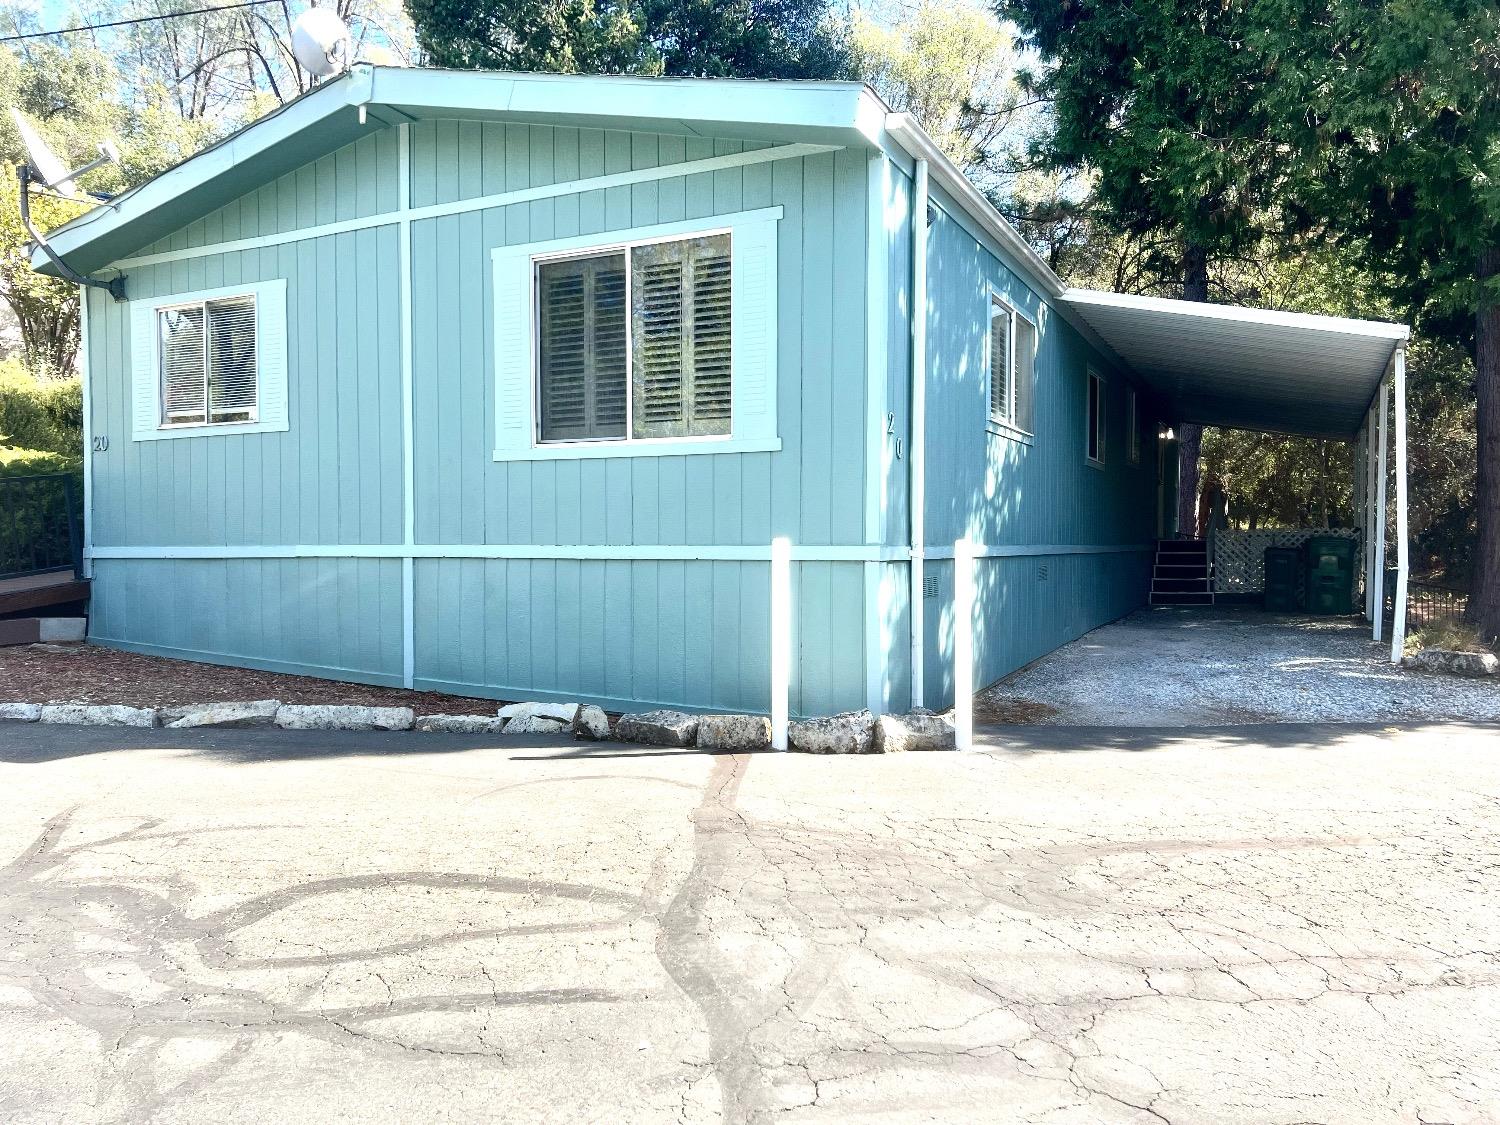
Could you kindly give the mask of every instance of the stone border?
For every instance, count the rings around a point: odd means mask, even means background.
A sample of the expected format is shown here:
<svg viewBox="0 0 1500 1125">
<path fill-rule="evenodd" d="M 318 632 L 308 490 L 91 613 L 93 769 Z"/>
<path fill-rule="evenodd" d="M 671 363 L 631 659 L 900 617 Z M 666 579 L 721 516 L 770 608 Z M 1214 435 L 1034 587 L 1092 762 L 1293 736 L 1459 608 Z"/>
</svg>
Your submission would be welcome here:
<svg viewBox="0 0 1500 1125">
<path fill-rule="evenodd" d="M 638 745 L 734 752 L 767 751 L 771 744 L 771 722 L 765 716 L 742 714 L 696 714 L 666 709 L 624 714 L 612 725 L 606 712 L 594 705 L 527 702 L 500 706 L 494 715 L 416 715 L 411 707 L 285 704 L 275 699 L 241 702 L 220 702 L 158 709 L 64 701 L 44 703 L 0 703 L 0 720 L 80 725 L 178 729 L 274 727 L 291 730 L 406 731 L 473 734 L 569 734 L 581 741 L 614 740 Z M 789 750 L 818 754 L 893 753 L 914 750 L 951 750 L 955 747 L 953 717 L 919 709 L 905 715 L 876 717 L 866 710 L 790 722 L 788 730 Z"/>
</svg>

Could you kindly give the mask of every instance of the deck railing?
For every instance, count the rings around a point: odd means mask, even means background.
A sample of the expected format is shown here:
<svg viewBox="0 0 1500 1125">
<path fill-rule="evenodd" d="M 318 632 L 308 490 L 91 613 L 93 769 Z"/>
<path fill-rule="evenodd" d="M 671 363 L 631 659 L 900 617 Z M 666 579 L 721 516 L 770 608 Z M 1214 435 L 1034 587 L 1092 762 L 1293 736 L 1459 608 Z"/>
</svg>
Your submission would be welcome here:
<svg viewBox="0 0 1500 1125">
<path fill-rule="evenodd" d="M 81 483 L 74 473 L 51 473 L 0 478 L 0 579 L 57 571 L 80 572 L 82 540 Z"/>
</svg>

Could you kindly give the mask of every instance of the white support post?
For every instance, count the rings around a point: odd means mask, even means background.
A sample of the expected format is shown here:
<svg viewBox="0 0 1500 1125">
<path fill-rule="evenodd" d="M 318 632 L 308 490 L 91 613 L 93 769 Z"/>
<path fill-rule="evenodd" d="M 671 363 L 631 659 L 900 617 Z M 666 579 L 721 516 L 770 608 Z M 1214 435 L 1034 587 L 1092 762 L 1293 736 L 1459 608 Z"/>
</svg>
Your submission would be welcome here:
<svg viewBox="0 0 1500 1125">
<path fill-rule="evenodd" d="M 788 732 L 791 655 L 791 545 L 789 537 L 777 537 L 771 544 L 770 604 L 771 612 L 770 640 L 772 748 L 783 752 L 788 749 Z"/>
<path fill-rule="evenodd" d="M 1381 382 L 1379 395 L 1378 444 L 1375 528 L 1375 574 L 1374 589 L 1373 638 L 1377 643 L 1383 639 L 1383 623 L 1387 489 L 1387 420 L 1389 413 L 1390 382 L 1388 378 Z"/>
<path fill-rule="evenodd" d="M 1392 635 L 1391 661 L 1398 664 L 1402 659 L 1405 639 L 1408 577 L 1407 435 L 1405 350 L 1402 346 L 1394 356 L 1395 470 L 1397 521 L 1396 537 L 1397 555 L 1397 578 Z"/>
<path fill-rule="evenodd" d="M 972 749 L 973 739 L 975 573 L 976 561 L 973 542 L 966 537 L 956 541 L 954 547 L 954 693 L 955 747 L 961 751 Z"/>
<path fill-rule="evenodd" d="M 403 541 L 408 553 L 402 560 L 402 683 L 408 690 L 415 685 L 415 602 L 413 549 L 415 540 L 414 396 L 413 325 L 412 299 L 413 293 L 412 235 L 410 218 L 412 173 L 410 125 L 402 122 L 398 127 L 398 201 L 400 216 L 398 227 L 399 278 L 398 285 L 401 326 L 401 381 Z"/>
</svg>

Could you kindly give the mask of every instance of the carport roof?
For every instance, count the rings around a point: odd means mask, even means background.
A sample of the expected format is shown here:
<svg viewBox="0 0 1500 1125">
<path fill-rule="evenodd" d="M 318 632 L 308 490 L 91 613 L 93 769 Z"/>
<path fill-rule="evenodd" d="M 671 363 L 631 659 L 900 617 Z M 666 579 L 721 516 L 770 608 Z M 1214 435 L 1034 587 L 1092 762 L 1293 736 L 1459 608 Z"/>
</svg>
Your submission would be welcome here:
<svg viewBox="0 0 1500 1125">
<path fill-rule="evenodd" d="M 1061 299 L 1161 396 L 1178 421 L 1337 439 L 1354 439 L 1394 353 L 1409 336 L 1409 328 L 1400 324 L 1265 310 L 1067 288 Z"/>
</svg>

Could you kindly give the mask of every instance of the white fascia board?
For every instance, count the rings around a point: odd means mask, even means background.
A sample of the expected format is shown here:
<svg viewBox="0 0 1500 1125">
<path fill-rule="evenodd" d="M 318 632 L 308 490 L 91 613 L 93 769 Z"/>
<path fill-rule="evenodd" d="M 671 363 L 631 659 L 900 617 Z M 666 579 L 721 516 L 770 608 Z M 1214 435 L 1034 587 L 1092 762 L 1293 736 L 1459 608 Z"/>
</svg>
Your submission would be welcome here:
<svg viewBox="0 0 1500 1125">
<path fill-rule="evenodd" d="M 325 84 L 295 100 L 111 201 L 50 233 L 48 239 L 54 250 L 64 257 L 113 230 L 142 217 L 243 164 L 262 158 L 271 148 L 344 108 L 367 103 L 370 87 L 369 67 L 355 67 L 343 77 Z M 49 274 L 54 268 L 40 248 L 32 250 L 31 268 Z"/>
<path fill-rule="evenodd" d="M 1213 304 L 1075 288 L 1069 288 L 1061 296 L 1068 304 L 1177 315 L 1193 318 L 1216 320 L 1399 341 L 1408 340 L 1411 329 L 1405 324 L 1252 308 L 1241 306 Z"/>
<path fill-rule="evenodd" d="M 676 122 L 686 134 L 712 133 L 735 124 L 845 130 L 859 129 L 867 90 L 861 83 L 799 82 L 649 77 L 556 75 L 374 67 L 370 101 L 407 110 L 436 111 L 465 109 L 533 119 L 609 117 L 625 122 Z"/>
</svg>

